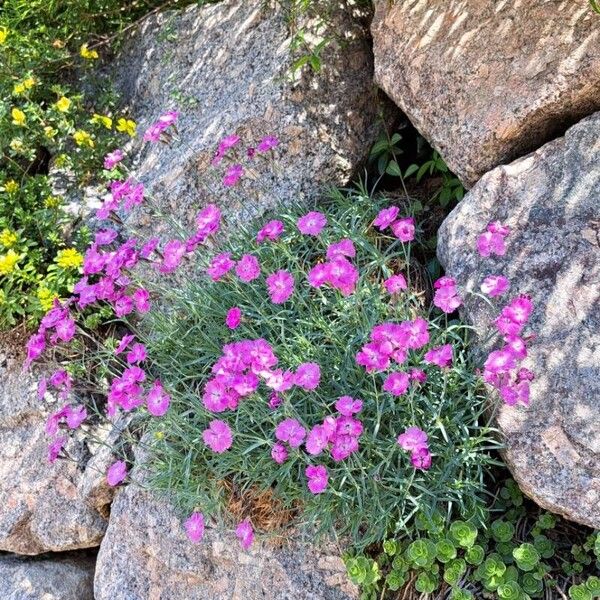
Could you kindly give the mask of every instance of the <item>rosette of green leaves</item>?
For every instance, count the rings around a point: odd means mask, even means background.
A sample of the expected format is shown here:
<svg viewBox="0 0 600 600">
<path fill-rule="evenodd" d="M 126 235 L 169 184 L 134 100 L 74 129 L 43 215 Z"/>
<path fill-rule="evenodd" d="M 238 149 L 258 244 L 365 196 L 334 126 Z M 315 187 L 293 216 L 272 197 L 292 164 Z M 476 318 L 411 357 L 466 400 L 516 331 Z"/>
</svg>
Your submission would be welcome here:
<svg viewBox="0 0 600 600">
<path fill-rule="evenodd" d="M 499 542 L 509 542 L 513 537 L 515 532 L 515 528 L 513 524 L 502 519 L 499 519 L 492 522 L 491 527 L 491 532 L 493 539 Z"/>
<path fill-rule="evenodd" d="M 465 558 L 466 562 L 470 564 L 475 566 L 480 565 L 483 561 L 485 557 L 485 551 L 483 547 L 479 545 L 474 545 L 466 550 L 465 554 Z"/>
<path fill-rule="evenodd" d="M 436 545 L 431 540 L 425 539 L 419 539 L 411 543 L 408 547 L 405 554 L 407 560 L 416 567 L 424 568 L 430 565 L 432 565 L 436 557 Z"/>
<path fill-rule="evenodd" d="M 461 558 L 451 560 L 445 565 L 443 577 L 444 581 L 450 585 L 457 585 L 467 570 L 467 566 L 465 560 Z"/>
<path fill-rule="evenodd" d="M 427 572 L 421 572 L 417 578 L 415 582 L 415 589 L 419 592 L 429 594 L 433 593 L 437 589 L 439 585 L 439 580 L 436 576 L 431 573 Z"/>
<path fill-rule="evenodd" d="M 452 523 L 449 530 L 450 536 L 460 547 L 469 548 L 474 545 L 477 537 L 477 528 L 469 522 L 458 520 Z"/>
<path fill-rule="evenodd" d="M 509 581 L 511 582 L 504 583 L 498 586 L 497 591 L 497 595 L 500 600 L 520 600 L 524 598 L 524 593 L 518 583 L 514 581 Z"/>
<path fill-rule="evenodd" d="M 540 563 L 540 555 L 536 549 L 535 546 L 529 543 L 524 543 L 513 550 L 513 556 L 519 568 L 523 571 L 531 571 Z"/>
<path fill-rule="evenodd" d="M 572 585 L 568 592 L 569 597 L 573 600 L 593 600 L 593 595 L 591 591 L 587 588 L 585 584 Z"/>
</svg>

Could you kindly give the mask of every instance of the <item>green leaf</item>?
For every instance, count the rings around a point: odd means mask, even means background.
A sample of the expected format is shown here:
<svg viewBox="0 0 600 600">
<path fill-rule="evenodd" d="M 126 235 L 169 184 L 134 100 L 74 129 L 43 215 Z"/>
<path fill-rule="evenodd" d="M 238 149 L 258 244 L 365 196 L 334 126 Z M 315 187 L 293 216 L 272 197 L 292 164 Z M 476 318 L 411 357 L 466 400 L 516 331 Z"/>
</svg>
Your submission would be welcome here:
<svg viewBox="0 0 600 600">
<path fill-rule="evenodd" d="M 406 178 L 410 177 L 413 174 L 419 170 L 419 169 L 418 165 L 414 164 L 409 165 L 406 170 L 404 176 Z"/>
<path fill-rule="evenodd" d="M 402 175 L 400 168 L 397 162 L 396 161 L 392 161 L 387 165 L 386 172 L 387 174 L 398 177 L 401 177 Z"/>
</svg>

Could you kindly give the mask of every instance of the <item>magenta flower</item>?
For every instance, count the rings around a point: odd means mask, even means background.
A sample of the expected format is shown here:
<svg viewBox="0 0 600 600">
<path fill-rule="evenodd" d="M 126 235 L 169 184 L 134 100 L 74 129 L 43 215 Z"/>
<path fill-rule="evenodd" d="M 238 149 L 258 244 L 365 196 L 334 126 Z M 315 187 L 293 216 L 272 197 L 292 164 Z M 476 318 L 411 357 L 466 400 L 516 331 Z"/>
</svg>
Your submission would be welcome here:
<svg viewBox="0 0 600 600">
<path fill-rule="evenodd" d="M 254 255 L 245 254 L 236 265 L 235 271 L 237 275 L 242 281 L 247 282 L 252 281 L 260 276 L 260 265 L 258 260 Z"/>
<path fill-rule="evenodd" d="M 298 448 L 302 443 L 306 435 L 306 431 L 296 419 L 288 418 L 279 423 L 275 431 L 275 436 L 279 441 L 288 442 L 291 448 Z"/>
<path fill-rule="evenodd" d="M 341 414 L 345 416 L 351 416 L 354 414 L 359 413 L 362 409 L 363 405 L 362 401 L 358 399 L 354 399 L 349 396 L 341 396 L 337 401 L 335 405 L 336 410 Z"/>
<path fill-rule="evenodd" d="M 430 468 L 432 463 L 432 456 L 427 448 L 421 448 L 411 453 L 411 462 L 414 467 L 418 469 L 426 470 Z"/>
<path fill-rule="evenodd" d="M 204 406 L 208 411 L 218 413 L 227 410 L 232 402 L 233 398 L 231 393 L 223 382 L 216 379 L 207 382 L 204 388 L 203 399 Z"/>
<path fill-rule="evenodd" d="M 286 302 L 291 296 L 294 290 L 294 279 L 291 273 L 285 270 L 281 270 L 268 276 L 266 280 L 268 291 L 271 301 L 275 304 L 281 304 Z"/>
<path fill-rule="evenodd" d="M 409 389 L 410 379 L 407 373 L 401 372 L 394 372 L 387 376 L 383 385 L 383 390 L 388 392 L 395 396 L 403 395 Z"/>
<path fill-rule="evenodd" d="M 312 211 L 297 220 L 297 226 L 300 232 L 305 235 L 318 236 L 327 224 L 327 219 L 323 213 L 316 211 Z"/>
<path fill-rule="evenodd" d="M 364 345 L 362 348 L 356 355 L 356 359 L 357 364 L 364 366 L 369 373 L 377 372 L 386 370 L 390 364 L 390 355 L 382 351 L 382 344 L 379 342 L 372 342 Z"/>
<path fill-rule="evenodd" d="M 328 246 L 326 256 L 328 260 L 335 260 L 336 258 L 340 258 L 347 257 L 351 258 L 355 257 L 356 253 L 355 247 L 351 239 L 343 239 L 336 243 L 331 244 Z"/>
<path fill-rule="evenodd" d="M 235 532 L 238 539 L 242 548 L 246 550 L 252 545 L 254 538 L 254 532 L 251 524 L 249 519 L 244 519 L 237 527 Z"/>
<path fill-rule="evenodd" d="M 441 346 L 435 347 L 427 352 L 424 357 L 425 362 L 436 365 L 442 368 L 451 365 L 453 358 L 453 348 L 449 343 Z"/>
<path fill-rule="evenodd" d="M 107 475 L 107 480 L 108 484 L 112 487 L 116 486 L 123 482 L 127 475 L 127 469 L 125 461 L 116 461 L 108 468 Z"/>
<path fill-rule="evenodd" d="M 147 395 L 146 401 L 148 412 L 155 417 L 161 417 L 168 411 L 170 403 L 170 397 L 164 390 L 160 381 L 156 380 Z"/>
<path fill-rule="evenodd" d="M 26 346 L 27 350 L 27 357 L 25 363 L 25 368 L 27 368 L 31 362 L 35 360 L 41 356 L 44 351 L 46 346 L 45 335 L 42 333 L 38 333 L 31 336 L 28 341 Z"/>
<path fill-rule="evenodd" d="M 339 289 L 344 296 L 350 295 L 354 290 L 359 277 L 359 273 L 355 266 L 343 257 L 338 257 L 329 263 L 328 280 L 331 285 L 337 289 Z"/>
<path fill-rule="evenodd" d="M 283 464 L 287 460 L 288 456 L 288 452 L 284 445 L 278 442 L 274 444 L 274 445 L 271 451 L 271 456 L 274 461 L 278 464 Z"/>
<path fill-rule="evenodd" d="M 225 252 L 214 257 L 206 271 L 207 273 L 213 281 L 218 281 L 225 275 L 235 266 L 235 262 L 231 258 L 231 253 Z"/>
<path fill-rule="evenodd" d="M 499 275 L 493 275 L 491 276 L 487 276 L 483 281 L 480 287 L 482 293 L 489 295 L 491 297 L 495 297 L 504 294 L 510 287 L 509 281 L 506 277 Z"/>
<path fill-rule="evenodd" d="M 331 456 L 334 461 L 339 462 L 344 460 L 359 449 L 358 439 L 354 436 L 350 435 L 337 435 L 333 441 L 333 445 L 331 451 Z"/>
<path fill-rule="evenodd" d="M 108 153 L 104 158 L 104 168 L 110 170 L 114 168 L 124 157 L 122 150 L 117 149 L 112 152 Z"/>
<path fill-rule="evenodd" d="M 278 408 L 283 403 L 283 399 L 277 392 L 273 392 L 270 397 L 268 405 L 270 409 L 274 410 Z"/>
<path fill-rule="evenodd" d="M 133 302 L 136 309 L 139 313 L 144 314 L 150 310 L 150 304 L 149 300 L 150 294 L 145 288 L 139 288 L 133 293 L 132 298 Z"/>
<path fill-rule="evenodd" d="M 391 226 L 394 236 L 403 242 L 409 242 L 413 240 L 415 235 L 415 223 L 413 217 L 406 217 L 398 220 L 394 222 Z"/>
<path fill-rule="evenodd" d="M 256 239 L 258 243 L 262 243 L 266 239 L 272 241 L 276 241 L 282 234 L 284 230 L 284 225 L 281 221 L 277 220 L 272 220 L 265 224 L 262 229 L 258 233 Z"/>
<path fill-rule="evenodd" d="M 214 420 L 209 423 L 209 428 L 203 431 L 202 435 L 204 443 L 212 450 L 217 453 L 223 453 L 231 447 L 233 439 L 231 430 L 228 424 L 221 420 Z"/>
<path fill-rule="evenodd" d="M 236 185 L 243 175 L 244 171 L 243 167 L 240 163 L 229 166 L 223 178 L 223 185 L 227 187 L 232 187 Z"/>
<path fill-rule="evenodd" d="M 225 321 L 226 324 L 229 329 L 234 330 L 240 325 L 242 317 L 242 312 L 240 308 L 236 307 L 233 307 L 228 310 Z"/>
<path fill-rule="evenodd" d="M 47 380 L 44 376 L 38 383 L 37 393 L 38 397 L 39 400 L 43 400 L 47 391 Z"/>
<path fill-rule="evenodd" d="M 130 334 L 127 334 L 122 337 L 116 349 L 115 350 L 115 355 L 118 355 L 124 351 L 127 347 L 135 338 L 135 336 Z"/>
<path fill-rule="evenodd" d="M 140 258 L 148 259 L 151 254 L 155 251 L 158 246 L 160 242 L 159 238 L 151 238 L 143 245 L 140 251 Z"/>
<path fill-rule="evenodd" d="M 518 324 L 525 324 L 533 312 L 533 304 L 529 296 L 521 295 L 510 302 L 507 306 L 502 309 L 501 316 L 506 318 Z"/>
<path fill-rule="evenodd" d="M 305 445 L 308 453 L 312 455 L 318 455 L 328 446 L 330 439 L 330 434 L 325 427 L 321 425 L 317 425 L 312 428 L 307 437 Z"/>
<path fill-rule="evenodd" d="M 307 278 L 309 283 L 312 287 L 319 287 L 328 281 L 330 272 L 330 263 L 321 263 L 314 266 L 310 271 Z"/>
<path fill-rule="evenodd" d="M 307 363 L 302 363 L 297 369 L 294 378 L 295 385 L 296 385 L 308 391 L 316 389 L 319 385 L 321 373 L 319 365 L 316 363 L 309 362 Z"/>
<path fill-rule="evenodd" d="M 312 494 L 316 495 L 322 493 L 326 488 L 328 484 L 328 475 L 326 467 L 322 465 L 315 466 L 311 465 L 305 469 L 305 474 L 308 479 L 308 487 Z"/>
<path fill-rule="evenodd" d="M 417 381 L 419 383 L 423 383 L 427 380 L 427 376 L 425 372 L 423 370 L 416 368 L 412 368 L 411 367 L 409 377 L 410 375 L 411 380 Z"/>
<path fill-rule="evenodd" d="M 101 230 L 96 233 L 94 241 L 94 245 L 100 246 L 107 245 L 111 243 L 116 239 L 118 235 L 117 231 L 110 229 L 104 229 L 106 230 Z"/>
<path fill-rule="evenodd" d="M 203 238 L 205 238 L 212 234 L 216 233 L 220 229 L 221 213 L 219 207 L 213 204 L 209 204 L 200 211 L 196 217 L 196 224 L 199 232 Z"/>
<path fill-rule="evenodd" d="M 514 357 L 518 360 L 522 360 L 527 357 L 527 351 L 525 341 L 521 337 L 515 336 L 508 336 L 506 339 L 505 349 L 512 353 Z"/>
<path fill-rule="evenodd" d="M 58 437 L 51 442 L 48 447 L 48 451 L 47 458 L 50 463 L 54 463 L 57 459 L 60 453 L 68 441 L 66 437 Z"/>
<path fill-rule="evenodd" d="M 258 145 L 256 149 L 259 153 L 264 153 L 276 147 L 279 143 L 278 138 L 272 135 L 267 135 L 269 136 L 264 137 Z"/>
<path fill-rule="evenodd" d="M 382 230 L 386 228 L 392 224 L 396 219 L 400 209 L 396 206 L 392 206 L 381 210 L 373 221 L 373 225 L 379 229 Z"/>
<path fill-rule="evenodd" d="M 179 240 L 170 240 L 165 246 L 163 250 L 163 261 L 159 268 L 160 272 L 167 274 L 173 272 L 180 264 L 186 251 L 186 247 L 184 243 Z"/>
<path fill-rule="evenodd" d="M 417 427 L 413 426 L 405 430 L 406 431 L 397 437 L 397 442 L 404 450 L 413 452 L 424 448 L 428 449 L 428 436 L 424 431 Z"/>
<path fill-rule="evenodd" d="M 188 539 L 193 543 L 199 543 L 203 538 L 205 531 L 205 524 L 204 515 L 200 512 L 193 512 L 187 520 L 185 521 L 184 526 Z"/>
<path fill-rule="evenodd" d="M 67 426 L 71 429 L 76 429 L 84 422 L 87 417 L 87 411 L 84 405 L 78 405 L 74 407 L 69 407 L 69 410 L 66 416 L 66 420 Z"/>
<path fill-rule="evenodd" d="M 211 163 L 215 166 L 220 162 L 225 155 L 227 151 L 236 145 L 240 141 L 240 137 L 236 135 L 229 135 L 222 139 L 220 143 L 213 159 Z"/>
<path fill-rule="evenodd" d="M 390 277 L 384 281 L 384 285 L 388 293 L 395 294 L 407 289 L 407 284 L 406 280 L 402 274 L 398 274 Z"/>
<path fill-rule="evenodd" d="M 516 358 L 510 350 L 506 349 L 502 349 L 500 350 L 492 351 L 488 356 L 484 364 L 485 371 L 489 371 L 491 373 L 504 373 L 516 368 Z"/>
<path fill-rule="evenodd" d="M 144 345 L 140 343 L 137 343 L 132 346 L 126 357 L 128 364 L 134 364 L 139 363 L 146 359 L 147 355 L 146 349 Z"/>
<path fill-rule="evenodd" d="M 434 286 L 436 290 L 434 295 L 433 304 L 446 313 L 452 313 L 462 304 L 462 300 L 457 291 L 455 281 L 449 277 L 442 277 L 435 282 Z"/>
<path fill-rule="evenodd" d="M 486 231 L 477 238 L 476 246 L 479 253 L 482 257 L 487 257 L 494 255 L 503 256 L 506 251 L 504 236 L 497 233 L 493 233 L 489 231 Z"/>
</svg>

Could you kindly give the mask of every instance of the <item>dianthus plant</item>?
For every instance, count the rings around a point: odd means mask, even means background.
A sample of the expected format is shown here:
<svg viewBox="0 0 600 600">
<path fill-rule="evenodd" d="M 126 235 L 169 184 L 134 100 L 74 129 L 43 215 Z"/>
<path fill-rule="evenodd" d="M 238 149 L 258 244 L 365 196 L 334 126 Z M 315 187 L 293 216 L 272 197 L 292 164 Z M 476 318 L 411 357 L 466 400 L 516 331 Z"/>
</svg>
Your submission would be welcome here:
<svg viewBox="0 0 600 600">
<path fill-rule="evenodd" d="M 490 433 L 482 416 L 483 394 L 466 351 L 467 328 L 424 305 L 424 293 L 410 264 L 411 244 L 372 222 L 382 207 L 366 194 L 335 195 L 319 206 L 319 211 L 289 210 L 257 226 L 258 233 L 235 229 L 217 251 L 207 254 L 204 273 L 166 296 L 161 308 L 148 312 L 137 335 L 147 344 L 154 371 L 173 398 L 168 413 L 152 425 L 156 431 L 151 460 L 152 486 L 176 495 L 185 509 L 223 516 L 223 482 L 242 493 L 246 489 L 272 490 L 284 508 L 294 510 L 305 531 L 333 530 L 361 546 L 410 528 L 415 514 L 437 510 L 465 515 L 476 508 L 481 493 L 482 474 L 489 460 Z"/>
</svg>

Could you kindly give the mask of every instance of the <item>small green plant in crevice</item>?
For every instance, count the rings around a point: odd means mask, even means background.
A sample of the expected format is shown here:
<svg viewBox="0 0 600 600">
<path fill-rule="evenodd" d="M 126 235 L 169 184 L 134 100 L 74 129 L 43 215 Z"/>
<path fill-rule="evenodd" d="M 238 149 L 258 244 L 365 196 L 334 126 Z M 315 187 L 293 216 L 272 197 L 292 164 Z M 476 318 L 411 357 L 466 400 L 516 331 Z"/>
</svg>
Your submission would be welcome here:
<svg viewBox="0 0 600 600">
<path fill-rule="evenodd" d="M 396 597 L 395 593 L 402 589 L 411 598 L 426 593 L 428 598 L 460 600 L 475 599 L 523 600 L 553 597 L 568 597 L 574 600 L 590 600 L 600 597 L 600 579 L 596 576 L 600 567 L 600 537 L 598 533 L 575 527 L 562 519 L 534 507 L 524 499 L 514 480 L 506 480 L 488 511 L 483 527 L 464 520 L 447 521 L 441 514 L 417 520 L 418 537 L 384 540 L 378 555 L 348 555 L 345 560 L 350 578 L 362 588 L 362 600 Z"/>
<path fill-rule="evenodd" d="M 600 14 L 600 3 L 597 1 L 599 0 L 589 0 L 592 10 L 599 14 Z"/>
</svg>

